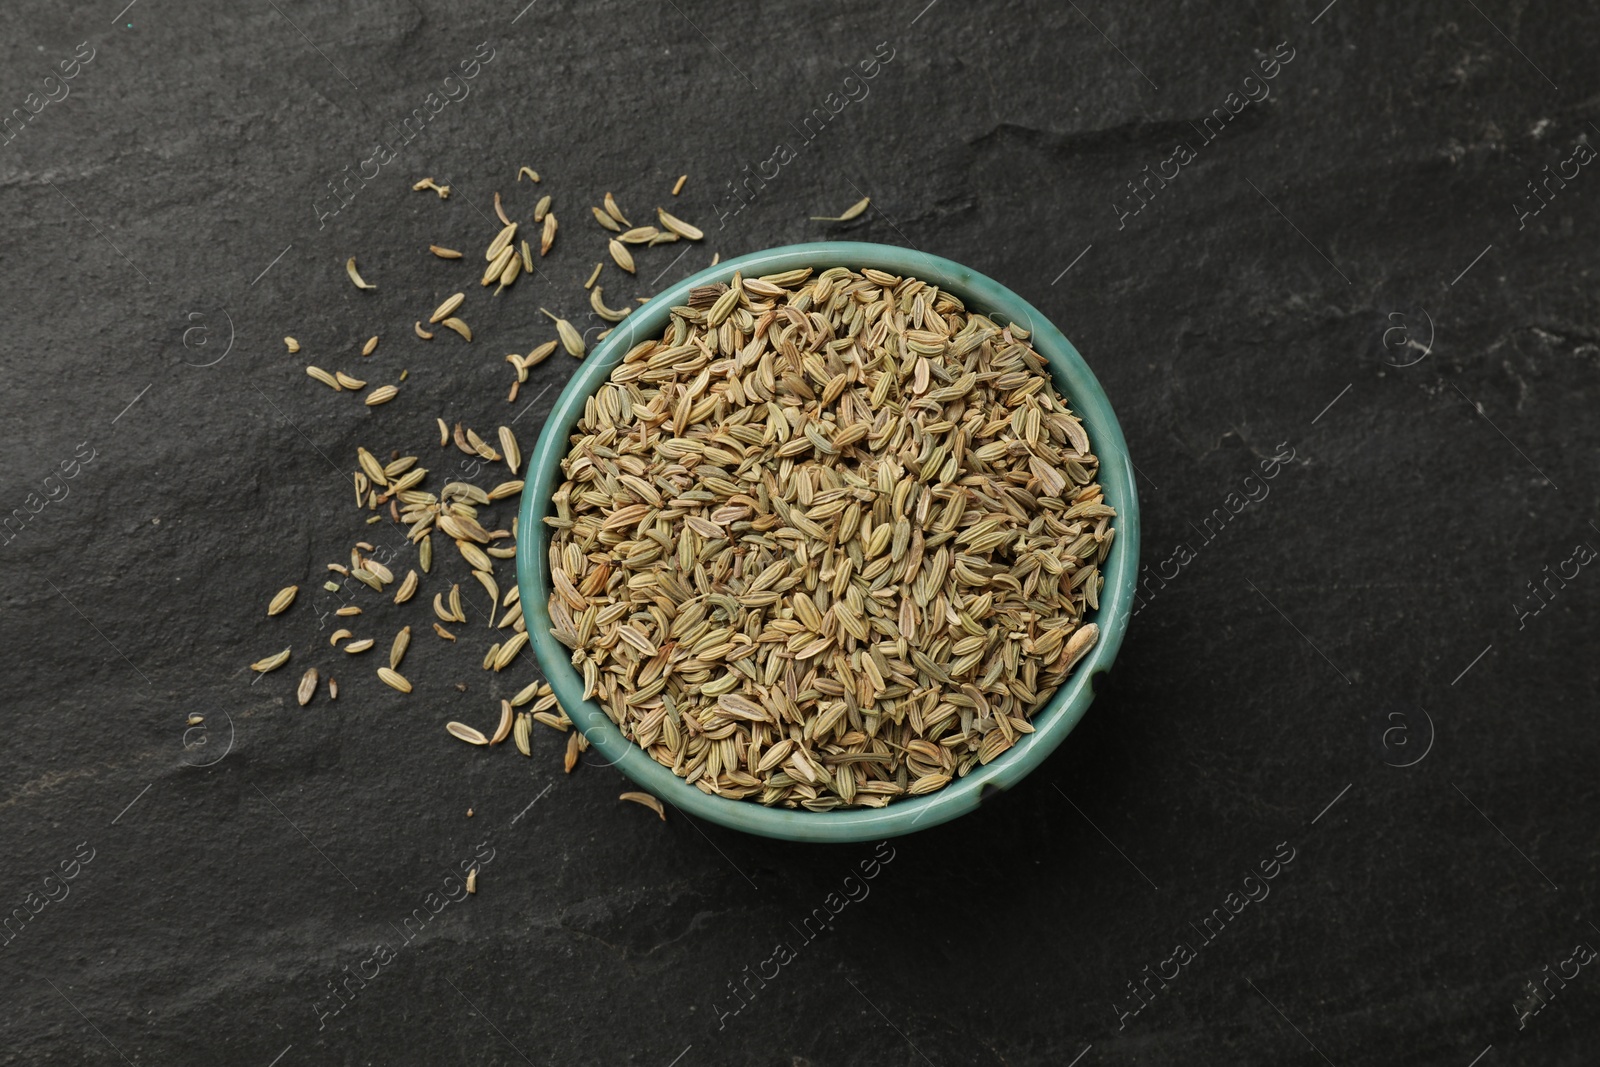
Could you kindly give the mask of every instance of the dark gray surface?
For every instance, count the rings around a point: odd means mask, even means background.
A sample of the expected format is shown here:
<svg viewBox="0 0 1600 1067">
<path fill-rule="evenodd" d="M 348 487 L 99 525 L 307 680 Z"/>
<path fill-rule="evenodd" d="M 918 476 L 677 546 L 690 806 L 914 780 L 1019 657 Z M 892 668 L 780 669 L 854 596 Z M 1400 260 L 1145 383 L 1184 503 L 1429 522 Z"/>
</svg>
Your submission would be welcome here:
<svg viewBox="0 0 1600 1067">
<path fill-rule="evenodd" d="M 75 450 L 94 457 L 0 551 L 7 579 L 0 633 L 8 711 L 0 821 L 4 906 L 24 908 L 77 849 L 93 858 L 0 949 L 0 1062 L 66 1064 L 1068 1064 L 1591 1064 L 1600 981 L 1585 967 L 1518 1028 L 1526 991 L 1584 942 L 1598 946 L 1593 634 L 1600 581 L 1586 566 L 1539 612 L 1528 587 L 1600 537 L 1595 486 L 1600 335 L 1592 292 L 1600 178 L 1586 166 L 1535 216 L 1527 184 L 1599 136 L 1593 8 L 1496 0 L 1272 5 L 779 5 L 504 3 L 135 3 L 24 3 L 0 13 L 0 113 L 10 112 L 83 40 L 95 57 L 1 154 L 5 509 L 24 508 Z M 587 317 L 580 285 L 602 247 L 586 209 L 608 188 L 638 217 L 660 202 L 708 229 L 705 246 L 648 250 L 634 296 L 723 255 L 828 235 L 913 244 L 988 272 L 1056 318 L 1106 384 L 1139 465 L 1151 572 L 1186 541 L 1194 555 L 1135 618 L 1111 681 L 1077 733 L 1021 787 L 951 825 L 894 843 L 869 892 L 809 943 L 796 930 L 874 849 L 792 847 L 618 804 L 619 776 L 599 764 L 561 775 L 558 737 L 541 730 L 535 759 L 465 750 L 438 728 L 445 717 L 485 723 L 533 664 L 494 677 L 477 669 L 482 633 L 452 649 L 427 633 L 428 608 L 364 598 L 363 634 L 416 625 L 407 699 L 329 649 L 309 595 L 366 528 L 345 481 L 357 444 L 457 463 L 429 446 L 435 413 L 489 430 L 511 414 L 503 354 L 551 336 L 538 306 Z M 476 343 L 415 341 L 409 327 L 465 274 L 418 253 L 431 241 L 481 250 L 496 188 L 525 219 L 536 194 L 512 178 L 522 163 L 539 168 L 564 226 L 549 261 L 493 303 L 470 285 Z M 319 229 L 315 203 L 485 40 L 495 58 L 353 201 Z M 894 57 L 745 210 L 716 227 L 725 184 L 768 157 L 882 40 Z M 446 905 L 405 947 L 395 927 L 483 843 L 493 850 L 476 898 Z M 411 370 L 402 398 L 372 412 L 304 377 L 305 357 L 382 382 Z M 1193 929 L 1283 843 L 1295 858 L 1209 945 Z M 1194 129 L 1283 41 L 1295 57 L 1212 142 Z M 1195 161 L 1120 228 L 1115 201 L 1185 138 Z M 1283 441 L 1296 458 L 1210 540 L 1199 528 Z M 342 1012 L 319 1021 L 315 1005 L 385 942 L 397 953 Z M 1199 954 L 1135 1016 L 1129 988 L 1183 940 Z M 729 988 L 782 942 L 797 953 L 738 1015 Z M 304 665 L 334 666 L 345 693 L 300 710 L 291 691 Z M 875 210 L 847 227 L 807 223 L 868 193 Z M 292 666 L 254 683 L 245 664 L 291 643 Z M 306 589 L 287 617 L 262 617 L 271 592 L 294 580 Z M 560 354 L 534 372 L 523 400 L 571 374 Z M 408 187 L 426 173 L 455 186 L 448 203 Z M 352 254 L 379 291 L 359 294 L 342 273 Z M 526 448 L 553 391 L 519 417 Z M 206 716 L 208 747 L 184 731 L 188 714 Z"/>
</svg>

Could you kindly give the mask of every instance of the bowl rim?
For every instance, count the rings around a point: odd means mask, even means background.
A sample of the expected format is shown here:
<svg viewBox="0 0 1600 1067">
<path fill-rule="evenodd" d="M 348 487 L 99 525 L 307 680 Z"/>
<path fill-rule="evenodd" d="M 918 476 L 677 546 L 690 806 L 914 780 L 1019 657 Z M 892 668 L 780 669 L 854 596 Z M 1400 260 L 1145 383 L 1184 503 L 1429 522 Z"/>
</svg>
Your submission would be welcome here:
<svg viewBox="0 0 1600 1067">
<path fill-rule="evenodd" d="M 963 264 L 910 248 L 861 242 L 826 241 L 782 246 L 724 260 L 667 287 L 617 325 L 567 382 L 551 408 L 523 473 L 526 480 L 519 508 L 517 578 L 530 641 L 540 669 L 569 716 L 603 758 L 639 786 L 681 811 L 733 829 L 782 840 L 839 843 L 877 840 L 931 828 L 975 809 L 991 788 L 1009 789 L 1033 770 L 1070 734 L 1094 699 L 1094 680 L 1113 663 L 1135 608 L 1139 536 L 1138 497 L 1131 460 L 1122 431 L 1102 386 L 1073 344 L 1049 319 L 1011 289 Z M 1003 323 L 1020 322 L 1030 333 L 1030 342 L 1049 363 L 1055 383 L 1083 422 L 1101 462 L 1099 481 L 1117 512 L 1115 541 L 1102 570 L 1105 582 L 1093 620 L 1101 626 L 1100 640 L 1032 721 L 1035 728 L 999 757 L 927 796 L 899 799 L 882 808 L 817 811 L 777 808 L 708 794 L 677 776 L 626 737 L 595 702 L 582 700 L 582 677 L 571 664 L 571 652 L 551 635 L 548 609 L 550 528 L 543 521 L 559 482 L 569 436 L 589 397 L 598 391 L 622 356 L 639 341 L 658 336 L 668 323 L 671 306 L 685 304 L 691 287 L 728 281 L 736 271 L 752 277 L 806 267 L 820 271 L 835 266 L 870 268 L 918 278 L 952 292 L 970 308 Z"/>
</svg>

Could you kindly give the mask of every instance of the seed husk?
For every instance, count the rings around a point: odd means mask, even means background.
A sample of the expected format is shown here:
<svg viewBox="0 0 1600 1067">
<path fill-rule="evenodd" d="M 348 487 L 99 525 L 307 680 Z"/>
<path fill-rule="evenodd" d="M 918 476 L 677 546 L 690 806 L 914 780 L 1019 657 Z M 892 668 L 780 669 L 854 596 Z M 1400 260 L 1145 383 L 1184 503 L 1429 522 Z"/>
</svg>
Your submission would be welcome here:
<svg viewBox="0 0 1600 1067">
<path fill-rule="evenodd" d="M 652 795 L 644 792 L 631 791 L 619 794 L 619 800 L 632 802 L 643 806 L 655 812 L 661 821 L 665 822 L 664 806 L 660 800 Z"/>
<path fill-rule="evenodd" d="M 461 554 L 471 566 L 481 571 L 486 571 L 493 567 L 490 558 L 474 542 L 457 539 L 456 544 Z"/>
<path fill-rule="evenodd" d="M 457 333 L 469 342 L 473 339 L 471 330 L 465 322 L 458 318 L 451 317 L 443 320 L 440 324 L 448 328 Z"/>
<path fill-rule="evenodd" d="M 489 262 L 480 279 L 480 284 L 485 287 L 494 283 L 501 278 L 512 262 L 517 260 L 517 254 L 515 248 L 508 245 Z"/>
<path fill-rule="evenodd" d="M 368 638 L 350 642 L 344 646 L 343 651 L 352 654 L 358 654 L 371 649 L 375 643 L 374 639 Z"/>
<path fill-rule="evenodd" d="M 414 466 L 417 457 L 409 456 L 385 466 L 385 475 L 395 480 L 389 494 L 391 498 L 411 489 L 426 477 L 427 469 Z"/>
<path fill-rule="evenodd" d="M 498 436 L 506 464 L 513 474 L 517 473 L 521 460 L 520 449 L 513 432 L 508 426 L 501 425 L 498 429 Z"/>
<path fill-rule="evenodd" d="M 672 188 L 671 195 L 676 196 L 681 192 L 689 176 L 685 174 L 679 177 Z"/>
<path fill-rule="evenodd" d="M 499 191 L 495 191 L 493 199 L 494 209 L 497 215 L 501 220 L 503 225 L 512 225 L 511 221 L 506 215 L 503 208 Z"/>
<path fill-rule="evenodd" d="M 419 583 L 419 578 L 416 570 L 410 570 L 396 591 L 393 602 L 399 604 L 407 602 L 415 593 Z"/>
<path fill-rule="evenodd" d="M 592 288 L 598 279 L 603 269 L 603 262 L 597 262 L 590 276 L 584 284 L 585 289 Z"/>
<path fill-rule="evenodd" d="M 531 168 L 526 166 L 519 167 L 517 177 L 517 181 L 521 181 L 523 176 L 527 175 L 532 182 L 538 183 L 541 179 L 539 174 Z"/>
<path fill-rule="evenodd" d="M 357 451 L 358 462 L 367 478 L 377 485 L 388 486 L 388 477 L 382 466 L 371 452 L 365 448 L 358 446 Z"/>
<path fill-rule="evenodd" d="M 362 356 L 370 356 L 377 347 L 379 339 L 377 335 L 373 335 L 364 345 L 362 351 Z"/>
<path fill-rule="evenodd" d="M 605 228 L 613 232 L 621 232 L 621 225 L 607 213 L 598 207 L 592 207 L 591 210 L 596 220 Z"/>
<path fill-rule="evenodd" d="M 302 677 L 297 692 L 297 699 L 299 706 L 305 707 L 315 694 L 319 680 L 319 671 L 313 666 L 307 670 Z"/>
<path fill-rule="evenodd" d="M 535 347 L 522 361 L 522 365 L 528 369 L 542 362 L 559 347 L 559 341 L 549 341 Z"/>
<path fill-rule="evenodd" d="M 490 738 L 490 744 L 498 744 L 503 742 L 511 733 L 515 716 L 509 700 L 501 700 L 501 719 L 494 733 Z"/>
<path fill-rule="evenodd" d="M 433 339 L 433 333 L 424 329 L 419 319 L 414 325 L 414 332 L 420 339 L 429 340 Z"/>
<path fill-rule="evenodd" d="M 551 319 L 556 325 L 562 347 L 571 355 L 577 358 L 582 358 L 586 350 L 582 335 L 566 320 L 555 315 L 546 309 L 540 308 L 541 312 Z"/>
<path fill-rule="evenodd" d="M 293 336 L 286 336 L 284 339 L 287 350 L 290 354 L 294 354 L 300 352 L 300 347 L 299 343 Z"/>
<path fill-rule="evenodd" d="M 411 626 L 406 626 L 397 633 L 392 643 L 390 653 L 389 664 L 392 669 L 397 669 L 411 641 Z"/>
<path fill-rule="evenodd" d="M 499 278 L 498 292 L 514 282 L 515 278 L 522 272 L 523 260 L 513 253 L 507 260 Z"/>
<path fill-rule="evenodd" d="M 707 325 L 711 327 L 720 326 L 732 312 L 738 303 L 742 291 L 735 285 L 722 293 L 707 311 L 706 320 Z"/>
<path fill-rule="evenodd" d="M 267 611 L 268 616 L 275 616 L 282 613 L 290 607 L 294 601 L 300 587 L 296 584 L 285 587 L 275 594 L 269 603 Z"/>
<path fill-rule="evenodd" d="M 306 366 L 307 375 L 337 391 L 342 391 L 343 387 L 339 383 L 335 376 L 315 366 Z"/>
<path fill-rule="evenodd" d="M 570 774 L 577 764 L 580 752 L 580 733 L 574 732 L 569 735 L 563 761 L 564 772 Z"/>
<path fill-rule="evenodd" d="M 534 221 L 542 223 L 545 217 L 549 212 L 552 202 L 552 197 L 548 194 L 541 197 L 536 204 L 533 217 Z"/>
<path fill-rule="evenodd" d="M 517 230 L 517 224 L 513 222 L 506 224 L 487 248 L 485 254 L 486 261 L 492 262 L 501 256 L 505 250 L 509 248 Z"/>
<path fill-rule="evenodd" d="M 446 724 L 446 730 L 453 736 L 468 743 L 476 745 L 486 745 L 490 743 L 488 738 L 481 732 L 470 726 L 456 721 L 452 721 Z"/>
<path fill-rule="evenodd" d="M 468 894 L 476 894 L 479 869 L 475 866 L 468 871 L 465 881 L 465 889 Z M 471 814 L 469 809 L 469 815 Z"/>
<path fill-rule="evenodd" d="M 336 609 L 335 614 L 341 617 L 346 617 L 358 615 L 362 613 L 362 609 L 358 606 L 354 605 L 347 605 Z"/>
<path fill-rule="evenodd" d="M 613 238 L 609 241 L 608 246 L 611 257 L 618 266 L 629 273 L 635 273 L 635 267 L 633 259 L 627 247 L 618 240 Z"/>
<path fill-rule="evenodd" d="M 336 647 L 339 641 L 353 637 L 353 632 L 345 628 L 340 628 L 330 635 L 329 642 L 330 646 Z"/>
<path fill-rule="evenodd" d="M 407 679 L 391 668 L 381 667 L 377 671 L 378 677 L 387 685 L 403 693 L 412 693 L 412 685 Z"/>
<path fill-rule="evenodd" d="M 357 270 L 355 258 L 353 256 L 348 259 L 346 267 L 348 275 L 352 281 L 359 289 L 366 290 L 374 290 L 377 286 L 365 282 Z"/>
<path fill-rule="evenodd" d="M 528 636 L 526 632 L 515 633 L 508 641 L 500 645 L 493 662 L 494 671 L 499 672 L 509 665 L 515 657 L 528 642 Z"/>
<path fill-rule="evenodd" d="M 338 696 L 338 685 L 335 679 L 330 676 L 327 682 L 328 693 L 330 701 L 336 701 Z"/>
<path fill-rule="evenodd" d="M 433 627 L 436 632 L 441 638 L 454 642 L 457 640 L 456 636 L 447 630 L 438 622 L 434 622 Z"/>
<path fill-rule="evenodd" d="M 363 380 L 357 379 L 341 371 L 335 373 L 334 377 L 340 386 L 347 390 L 355 391 L 365 387 L 367 382 Z"/>
<path fill-rule="evenodd" d="M 466 438 L 474 452 L 482 458 L 496 463 L 502 458 L 474 431 L 469 428 L 466 432 Z"/>
<path fill-rule="evenodd" d="M 453 294 L 444 301 L 433 311 L 428 320 L 430 324 L 437 324 L 449 317 L 464 303 L 465 295 L 462 291 Z"/>
<path fill-rule="evenodd" d="M 619 322 L 631 312 L 632 308 L 624 308 L 620 310 L 614 310 L 609 308 L 604 304 L 602 287 L 596 286 L 590 290 L 590 304 L 595 313 L 607 321 L 614 322 Z"/>
<path fill-rule="evenodd" d="M 393 385 L 383 385 L 369 392 L 364 399 L 364 403 L 369 407 L 385 403 L 393 399 L 398 393 L 398 388 Z"/>
<path fill-rule="evenodd" d="M 624 226 L 631 226 L 631 224 L 623 214 L 617 204 L 612 193 L 606 192 L 604 199 L 604 205 L 607 213 L 617 222 Z"/>
<path fill-rule="evenodd" d="M 811 217 L 811 221 L 820 221 L 839 222 L 851 220 L 861 215 L 870 204 L 870 196 L 856 202 L 839 215 L 830 217 L 821 217 L 815 216 Z"/>
<path fill-rule="evenodd" d="M 430 245 L 429 248 L 434 255 L 442 259 L 458 259 L 462 258 L 462 253 L 456 250 L 435 245 Z"/>
<path fill-rule="evenodd" d="M 251 669 L 259 673 L 266 673 L 281 667 L 290 659 L 291 649 L 287 648 L 276 654 L 259 660 L 251 664 Z"/>
<path fill-rule="evenodd" d="M 704 233 L 699 228 L 685 222 L 662 209 L 658 208 L 658 218 L 664 228 L 669 231 L 689 240 L 698 241 L 703 239 Z"/>
<path fill-rule="evenodd" d="M 1077 630 L 1065 644 L 1062 654 L 1063 669 L 1069 670 L 1096 644 L 1099 634 L 1099 627 L 1093 623 L 1088 623 Z"/>
</svg>

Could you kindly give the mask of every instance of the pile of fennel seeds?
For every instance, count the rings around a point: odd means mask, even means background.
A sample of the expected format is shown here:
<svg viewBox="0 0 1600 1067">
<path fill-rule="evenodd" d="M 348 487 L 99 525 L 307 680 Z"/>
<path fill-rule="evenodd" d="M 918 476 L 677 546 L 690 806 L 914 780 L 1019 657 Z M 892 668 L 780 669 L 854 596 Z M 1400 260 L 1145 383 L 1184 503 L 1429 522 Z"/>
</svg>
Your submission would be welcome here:
<svg viewBox="0 0 1600 1067">
<path fill-rule="evenodd" d="M 339 699 L 338 675 L 354 665 L 373 670 L 382 683 L 405 695 L 414 692 L 403 661 L 415 637 L 467 648 L 485 671 L 500 673 L 528 661 L 526 628 L 514 575 L 496 575 L 496 564 L 515 559 L 517 524 L 514 514 L 522 488 L 522 447 L 508 425 L 486 433 L 438 417 L 438 446 L 482 464 L 481 485 L 465 480 L 447 481 L 438 474 L 464 467 L 459 458 L 429 460 L 421 447 L 412 454 L 357 447 L 351 473 L 357 506 L 367 511 L 368 525 L 388 521 L 404 530 L 406 547 L 388 544 L 400 539 L 377 537 L 353 543 L 348 562 L 328 562 L 325 589 L 344 600 L 320 665 L 304 669 L 296 690 L 297 703 L 304 708 L 325 690 L 328 701 Z M 486 236 L 478 288 L 458 274 L 464 268 L 477 275 L 466 254 L 445 244 L 428 244 L 426 253 L 465 287 L 431 308 L 419 305 L 412 331 L 421 341 L 433 341 L 437 325 L 446 327 L 468 345 L 484 343 L 467 322 L 478 303 L 467 292 L 495 287 L 484 299 L 498 298 L 559 248 L 553 198 L 535 185 L 531 232 L 496 191 L 493 204 L 499 227 Z M 481 727 L 451 721 L 443 727 L 451 737 L 473 745 L 496 745 L 508 740 L 525 756 L 531 756 L 532 725 L 541 724 L 567 734 L 564 763 L 569 773 L 589 743 L 573 726 L 547 683 L 535 679 L 486 715 Z M 592 211 L 596 227 L 580 227 L 597 246 L 589 255 L 608 254 L 628 286 L 634 285 L 634 250 L 705 238 L 701 230 L 658 206 L 653 213 L 660 226 L 634 226 L 609 191 Z M 577 360 L 587 355 L 585 339 L 569 320 L 542 308 L 557 337 L 505 357 L 515 375 L 505 400 L 514 403 L 530 369 L 561 348 Z M 592 311 L 607 323 L 622 321 L 632 308 L 607 308 L 601 283 L 603 262 L 595 262 L 584 285 Z M 331 373 L 314 365 L 305 367 L 307 377 L 336 392 L 360 393 L 369 383 L 341 370 Z M 414 615 L 392 635 L 372 617 L 375 599 L 388 599 Z M 407 375 L 401 370 L 397 382 L 373 387 L 362 398 L 367 407 L 390 404 L 383 412 L 389 420 Z M 458 555 L 468 568 L 467 588 L 434 572 L 436 541 L 447 560 Z M 282 588 L 266 606 L 269 617 L 292 611 L 300 586 Z M 351 283 L 363 292 L 378 289 L 352 255 L 343 265 Z M 263 675 L 289 663 L 292 646 L 257 660 L 249 666 Z M 376 333 L 360 349 L 356 358 L 372 367 L 382 360 Z M 450 189 L 425 178 L 412 187 L 447 199 Z M 510 509 L 509 528 L 491 528 L 500 509 Z M 522 166 L 515 179 L 541 183 L 538 172 Z M 283 340 L 291 357 L 302 352 L 301 341 L 290 335 Z M 582 255 L 573 235 L 563 232 L 569 255 Z M 671 188 L 676 197 L 688 179 L 683 175 Z M 498 479 L 491 471 L 502 462 L 507 470 Z M 387 666 L 367 661 L 380 658 L 387 648 Z"/>
<path fill-rule="evenodd" d="M 914 278 L 837 267 L 813 276 L 809 269 L 695 288 L 661 336 L 632 348 L 586 405 L 562 465 L 567 479 L 551 500 L 552 634 L 572 651 L 585 691 L 636 745 L 706 793 L 793 808 L 882 807 L 898 796 L 929 794 L 1010 749 L 1099 636 L 1084 614 L 1098 607 L 1102 565 L 1115 536 L 1087 435 L 1022 330 L 967 311 L 958 298 Z"/>
</svg>

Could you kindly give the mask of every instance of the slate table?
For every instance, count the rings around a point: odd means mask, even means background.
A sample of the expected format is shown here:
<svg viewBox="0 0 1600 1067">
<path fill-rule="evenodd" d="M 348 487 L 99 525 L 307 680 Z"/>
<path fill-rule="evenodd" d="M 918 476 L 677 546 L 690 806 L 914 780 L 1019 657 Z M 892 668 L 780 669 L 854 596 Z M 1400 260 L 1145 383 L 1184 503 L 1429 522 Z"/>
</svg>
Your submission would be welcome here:
<svg viewBox="0 0 1600 1067">
<path fill-rule="evenodd" d="M 238 4 L 18 1 L 0 33 L 0 290 L 5 292 L 0 652 L 7 707 L 0 790 L 1 1062 L 20 1064 L 1082 1064 L 1584 1065 L 1596 1060 L 1600 876 L 1595 843 L 1598 379 L 1595 9 L 1486 0 L 1269 4 L 759 4 L 264 0 Z M 594 330 L 581 284 L 605 246 L 587 210 L 609 189 L 638 224 L 659 203 L 707 230 L 704 243 L 643 249 L 637 279 L 604 275 L 613 306 L 733 253 L 831 236 L 911 245 L 973 265 L 1035 301 L 1078 344 L 1116 404 L 1139 472 L 1144 520 L 1142 603 L 1115 668 L 1080 729 L 1026 783 L 955 823 L 880 846 L 796 847 L 618 803 L 622 778 L 592 757 L 561 774 L 561 737 L 540 729 L 533 758 L 464 749 L 439 729 L 445 718 L 491 723 L 498 701 L 535 677 L 528 657 L 500 676 L 478 668 L 486 629 L 452 647 L 432 634 L 425 599 L 340 620 L 319 586 L 356 540 L 396 535 L 364 523 L 348 485 L 358 445 L 457 464 L 433 439 L 435 414 L 487 431 L 512 418 L 526 448 L 574 362 L 559 354 L 533 370 L 513 404 L 504 356 L 552 335 L 542 305 Z M 417 340 L 410 327 L 451 285 L 429 242 L 480 252 L 494 232 L 493 194 L 526 219 L 536 196 L 522 166 L 539 170 L 562 226 L 539 271 L 492 300 L 470 284 L 475 342 Z M 371 409 L 306 377 L 307 362 L 402 386 L 395 402 Z M 415 627 L 408 698 L 373 677 L 392 630 Z M 296 706 L 295 679 L 318 663 L 342 681 L 340 699 Z M 346 621 L 380 641 L 359 663 L 326 641 Z M 294 581 L 304 590 L 284 617 L 265 617 L 271 593 Z M 288 645 L 291 666 L 257 679 L 246 665 Z M 872 208 L 848 224 L 814 223 L 865 196 Z M 343 269 L 353 255 L 376 292 L 357 291 Z M 459 892 L 462 863 L 481 867 L 477 895 Z M 452 188 L 448 201 L 410 186 L 425 175 Z"/>
</svg>

